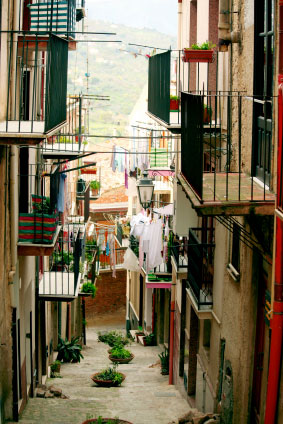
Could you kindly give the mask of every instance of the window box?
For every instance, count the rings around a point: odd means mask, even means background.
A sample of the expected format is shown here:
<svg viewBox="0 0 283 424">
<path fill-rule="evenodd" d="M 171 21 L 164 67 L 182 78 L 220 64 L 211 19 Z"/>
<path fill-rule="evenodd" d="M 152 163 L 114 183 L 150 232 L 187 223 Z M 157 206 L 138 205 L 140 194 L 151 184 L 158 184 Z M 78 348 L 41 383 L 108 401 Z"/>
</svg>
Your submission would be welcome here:
<svg viewBox="0 0 283 424">
<path fill-rule="evenodd" d="M 183 60 L 185 62 L 193 62 L 212 63 L 213 61 L 213 55 L 214 51 L 213 49 L 209 50 L 191 49 L 184 49 L 184 53 Z"/>
</svg>

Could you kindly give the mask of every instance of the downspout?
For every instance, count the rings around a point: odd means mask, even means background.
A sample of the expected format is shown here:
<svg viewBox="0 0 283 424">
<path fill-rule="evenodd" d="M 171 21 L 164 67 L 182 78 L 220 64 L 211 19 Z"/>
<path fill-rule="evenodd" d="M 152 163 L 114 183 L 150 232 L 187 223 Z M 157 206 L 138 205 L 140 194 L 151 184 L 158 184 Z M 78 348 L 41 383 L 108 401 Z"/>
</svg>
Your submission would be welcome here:
<svg viewBox="0 0 283 424">
<path fill-rule="evenodd" d="M 18 183 L 17 179 L 18 175 L 18 152 L 16 146 L 12 145 L 10 153 L 10 223 L 11 245 L 11 269 L 9 273 L 9 278 L 11 302 L 11 307 L 16 307 L 16 302 L 14 292 L 14 280 L 16 272 L 17 258 L 17 250 L 18 228 L 17 203 Z M 13 38 L 13 49 L 14 47 L 11 70 L 11 87 L 16 89 L 16 66 L 17 56 L 16 58 L 17 33 L 14 32 L 12 36 Z M 18 29 L 19 3 L 18 0 L 14 0 L 13 23 L 13 28 L 14 30 Z M 11 94 L 11 109 L 13 112 L 14 108 L 15 96 Z"/>
<path fill-rule="evenodd" d="M 176 292 L 175 294 L 176 286 L 176 280 L 174 280 L 173 282 L 172 280 L 171 293 L 170 314 L 170 332 L 169 353 L 169 384 L 172 385 L 173 383 L 173 368 L 174 348 L 174 328 L 175 308 L 175 302 Z"/>
<path fill-rule="evenodd" d="M 177 45 L 177 49 L 180 50 L 182 49 L 182 0 L 178 0 L 178 34 Z"/>
<path fill-rule="evenodd" d="M 269 366 L 265 416 L 264 424 L 270 424 L 275 422 L 276 411 L 278 400 L 279 383 L 281 364 L 282 345 L 283 325 L 283 264 L 282 260 L 283 250 L 283 221 L 278 217 L 276 217 L 276 224 L 275 228 L 276 240 L 274 288 L 274 298 L 272 308 L 273 313 L 272 318 L 270 321 L 271 333 Z M 283 76 L 279 75 L 279 82 L 278 115 L 278 146 L 282 149 L 283 122 Z M 278 170 L 281 169 L 282 161 L 282 151 L 278 159 Z M 282 188 L 279 183 L 279 177 L 278 180 L 278 187 Z"/>
</svg>

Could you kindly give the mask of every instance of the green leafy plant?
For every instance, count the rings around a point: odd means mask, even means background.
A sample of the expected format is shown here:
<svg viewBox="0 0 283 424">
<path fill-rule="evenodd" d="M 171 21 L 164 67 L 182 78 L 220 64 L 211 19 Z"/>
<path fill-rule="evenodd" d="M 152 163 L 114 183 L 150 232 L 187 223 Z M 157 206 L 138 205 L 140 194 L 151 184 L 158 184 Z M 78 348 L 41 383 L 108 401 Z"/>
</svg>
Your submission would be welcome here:
<svg viewBox="0 0 283 424">
<path fill-rule="evenodd" d="M 51 372 L 60 372 L 61 362 L 62 361 L 56 360 L 54 362 L 50 364 Z"/>
<path fill-rule="evenodd" d="M 169 353 L 167 348 L 165 348 L 164 352 L 163 352 L 158 355 L 160 359 L 161 365 L 161 373 L 165 375 L 169 373 Z"/>
<path fill-rule="evenodd" d="M 115 347 L 114 346 L 119 344 L 126 345 L 129 343 L 129 339 L 126 337 L 124 337 L 122 333 L 119 333 L 115 331 L 108 331 L 110 332 L 103 333 L 99 332 L 98 335 L 98 340 L 107 344 L 111 347 Z"/>
<path fill-rule="evenodd" d="M 84 356 L 81 354 L 82 346 L 79 342 L 79 337 L 72 337 L 70 341 L 69 342 L 67 338 L 64 340 L 59 334 L 59 342 L 57 347 L 58 353 L 57 359 L 60 361 L 67 362 L 80 362 L 80 360 Z"/>
<path fill-rule="evenodd" d="M 53 265 L 59 265 L 57 264 L 64 265 L 70 265 L 74 258 L 72 253 L 65 251 L 64 250 L 60 252 L 57 250 L 53 252 Z"/>
<path fill-rule="evenodd" d="M 34 212 L 38 213 L 49 214 L 50 212 L 50 198 L 48 197 L 42 197 L 42 200 L 39 202 L 33 202 L 33 208 Z"/>
<path fill-rule="evenodd" d="M 96 190 L 97 188 L 97 191 L 100 187 L 100 185 L 99 181 L 95 180 L 94 180 L 90 182 L 90 187 L 92 190 Z"/>
<path fill-rule="evenodd" d="M 81 288 L 81 292 L 84 293 L 91 293 L 91 297 L 94 298 L 96 294 L 97 288 L 95 285 L 90 282 L 84 282 Z"/>
<path fill-rule="evenodd" d="M 171 95 L 170 96 L 170 100 L 179 100 L 180 99 L 179 96 Z"/>
<path fill-rule="evenodd" d="M 122 374 L 117 371 L 117 364 L 114 364 L 112 367 L 110 366 L 107 368 L 103 370 L 98 374 L 96 375 L 96 379 L 103 381 L 111 381 L 119 385 L 122 383 L 123 379 L 123 378 Z"/>
<path fill-rule="evenodd" d="M 216 47 L 216 44 L 214 44 L 210 41 L 205 41 L 207 42 L 200 43 L 196 43 L 191 45 L 190 49 L 197 50 L 210 50 Z M 190 50 L 187 48 L 183 49 L 186 50 Z"/>
<path fill-rule="evenodd" d="M 131 352 L 123 347 L 123 345 L 115 345 L 110 351 L 110 353 L 113 358 L 126 359 L 131 357 Z"/>
<path fill-rule="evenodd" d="M 154 346 L 156 343 L 155 339 L 155 335 L 154 333 L 150 333 L 150 334 L 144 337 L 145 344 L 148 346 Z"/>
<path fill-rule="evenodd" d="M 110 419 L 106 419 L 101 416 L 99 416 L 96 421 L 96 424 L 119 424 L 120 422 L 119 418 Z"/>
</svg>

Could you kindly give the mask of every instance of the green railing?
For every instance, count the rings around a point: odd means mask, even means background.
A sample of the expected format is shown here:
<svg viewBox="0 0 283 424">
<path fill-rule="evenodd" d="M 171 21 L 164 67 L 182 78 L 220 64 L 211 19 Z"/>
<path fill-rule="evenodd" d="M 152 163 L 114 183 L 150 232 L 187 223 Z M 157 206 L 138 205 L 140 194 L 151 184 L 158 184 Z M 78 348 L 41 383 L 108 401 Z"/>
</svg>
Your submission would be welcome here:
<svg viewBox="0 0 283 424">
<path fill-rule="evenodd" d="M 170 122 L 170 75 L 171 59 L 171 55 L 170 51 L 164 53 L 158 54 L 149 58 L 148 90 L 148 111 L 155 116 L 160 119 L 169 124 Z"/>
</svg>

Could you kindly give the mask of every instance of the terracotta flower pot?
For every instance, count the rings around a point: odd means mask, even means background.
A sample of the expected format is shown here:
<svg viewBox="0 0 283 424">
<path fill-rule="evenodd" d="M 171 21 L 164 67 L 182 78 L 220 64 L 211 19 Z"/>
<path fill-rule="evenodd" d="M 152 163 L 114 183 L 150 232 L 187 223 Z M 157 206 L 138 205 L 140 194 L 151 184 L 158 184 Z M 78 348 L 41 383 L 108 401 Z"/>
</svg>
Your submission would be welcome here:
<svg viewBox="0 0 283 424">
<path fill-rule="evenodd" d="M 131 422 L 123 420 L 118 419 L 118 420 L 114 418 L 102 418 L 103 423 L 107 423 L 108 421 L 113 420 L 113 424 L 132 424 Z M 81 424 L 85 424 L 96 423 L 98 422 L 98 419 L 90 419 L 85 421 Z"/>
<path fill-rule="evenodd" d="M 185 62 L 195 62 L 212 63 L 213 61 L 213 50 L 202 50 L 188 49 L 184 49 L 184 53 L 183 60 Z"/>
<path fill-rule="evenodd" d="M 119 385 L 119 383 L 118 382 L 114 382 L 111 380 L 100 380 L 97 378 L 101 373 L 99 372 L 92 375 L 91 378 L 98 386 L 105 387 L 115 387 Z M 121 384 L 125 379 L 126 378 L 125 374 L 121 373 L 118 373 L 123 376 L 121 377 L 123 378 Z"/>
<path fill-rule="evenodd" d="M 129 363 L 134 357 L 133 353 L 129 358 L 113 358 L 110 352 L 109 356 L 109 359 L 114 363 L 125 364 Z"/>
</svg>

